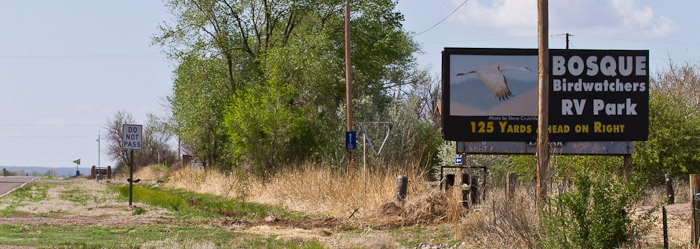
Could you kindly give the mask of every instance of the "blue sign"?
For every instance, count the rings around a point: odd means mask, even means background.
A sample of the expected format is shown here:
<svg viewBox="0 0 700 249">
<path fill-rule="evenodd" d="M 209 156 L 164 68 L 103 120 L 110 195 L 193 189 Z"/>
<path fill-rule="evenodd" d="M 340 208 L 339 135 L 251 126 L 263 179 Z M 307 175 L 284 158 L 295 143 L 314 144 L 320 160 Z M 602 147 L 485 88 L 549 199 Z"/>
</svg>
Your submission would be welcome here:
<svg viewBox="0 0 700 249">
<path fill-rule="evenodd" d="M 455 159 L 455 163 L 458 164 L 462 164 L 462 157 L 456 157 Z"/>
<path fill-rule="evenodd" d="M 350 131 L 345 133 L 345 139 L 346 149 L 356 149 L 357 146 L 356 141 L 356 131 Z"/>
</svg>

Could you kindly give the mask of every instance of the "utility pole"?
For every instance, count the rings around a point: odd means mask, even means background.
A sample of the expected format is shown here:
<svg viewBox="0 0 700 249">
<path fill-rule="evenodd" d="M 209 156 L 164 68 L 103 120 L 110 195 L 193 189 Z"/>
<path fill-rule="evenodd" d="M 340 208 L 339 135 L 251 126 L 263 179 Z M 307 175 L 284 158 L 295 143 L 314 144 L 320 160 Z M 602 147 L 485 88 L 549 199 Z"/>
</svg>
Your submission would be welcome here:
<svg viewBox="0 0 700 249">
<path fill-rule="evenodd" d="M 569 41 L 570 33 L 566 32 L 568 33 L 565 33 L 566 41 L 566 50 L 570 49 L 569 48 Z"/>
<path fill-rule="evenodd" d="M 538 106 L 538 126 L 537 149 L 537 163 L 536 200 L 538 209 L 536 214 L 541 218 L 540 212 L 543 206 L 547 192 L 549 157 L 549 138 L 548 129 L 549 73 L 548 27 L 548 0 L 538 0 L 538 28 L 539 42 L 538 51 L 539 85 L 538 89 L 539 93 Z"/>
<path fill-rule="evenodd" d="M 350 27 L 350 7 L 349 3 L 344 6 L 345 22 L 345 52 L 346 74 L 346 131 L 352 131 L 352 87 L 351 72 L 352 68 L 351 64 L 351 60 Z M 352 149 L 347 149 L 348 163 L 348 167 L 352 166 L 353 162 L 354 162 Z"/>
<path fill-rule="evenodd" d="M 98 168 L 99 168 L 101 164 L 100 165 L 101 161 L 101 154 L 100 143 L 101 137 L 100 130 L 98 130 L 98 140 L 97 138 L 98 146 Z"/>
</svg>

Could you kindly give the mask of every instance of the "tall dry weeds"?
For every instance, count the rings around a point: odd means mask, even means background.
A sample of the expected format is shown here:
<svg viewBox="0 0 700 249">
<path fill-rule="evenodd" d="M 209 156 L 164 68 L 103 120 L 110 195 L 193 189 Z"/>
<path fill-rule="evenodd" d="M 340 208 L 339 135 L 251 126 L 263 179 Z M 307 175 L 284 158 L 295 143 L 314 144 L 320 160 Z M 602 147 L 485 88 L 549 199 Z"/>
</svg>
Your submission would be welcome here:
<svg viewBox="0 0 700 249">
<path fill-rule="evenodd" d="M 459 238 L 471 245 L 481 248 L 532 248 L 536 245 L 535 236 L 535 229 L 537 225 L 536 209 L 534 199 L 532 195 L 526 191 L 527 187 L 518 187 L 515 196 L 512 200 L 506 200 L 503 189 L 496 189 L 492 191 L 488 191 L 488 199 L 475 207 L 464 216 L 459 224 L 460 231 Z"/>
<path fill-rule="evenodd" d="M 248 177 L 238 174 L 227 174 L 213 170 L 201 170 L 185 168 L 173 172 L 166 186 L 176 188 L 181 188 L 195 192 L 215 194 L 233 198 L 241 198 L 251 201 L 270 204 L 280 204 L 294 210 L 312 213 L 321 213 L 338 217 L 347 217 L 357 210 L 354 216 L 365 216 L 393 199 L 398 175 L 405 175 L 409 178 L 408 201 L 431 191 L 429 185 L 418 170 L 406 169 L 370 169 L 364 174 L 362 168 L 354 168 L 345 172 L 317 164 L 308 163 L 299 166 L 281 170 L 270 177 Z"/>
</svg>

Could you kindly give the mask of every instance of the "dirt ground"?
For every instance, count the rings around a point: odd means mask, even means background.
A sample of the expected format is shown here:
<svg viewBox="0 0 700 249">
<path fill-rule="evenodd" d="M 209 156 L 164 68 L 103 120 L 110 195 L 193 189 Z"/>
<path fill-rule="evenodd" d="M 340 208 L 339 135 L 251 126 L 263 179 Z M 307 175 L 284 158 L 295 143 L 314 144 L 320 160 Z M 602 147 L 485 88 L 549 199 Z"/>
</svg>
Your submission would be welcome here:
<svg viewBox="0 0 700 249">
<path fill-rule="evenodd" d="M 301 241 L 315 240 L 334 247 L 396 247 L 395 242 L 383 229 L 404 226 L 400 222 L 388 223 L 381 225 L 345 218 L 314 218 L 297 221 L 282 220 L 272 216 L 255 222 L 226 219 L 207 221 L 183 221 L 174 217 L 166 210 L 148 206 L 142 206 L 149 211 L 141 215 L 132 215 L 133 210 L 143 204 L 137 204 L 131 207 L 122 201 L 117 201 L 117 194 L 106 190 L 104 182 L 77 179 L 68 181 L 64 180 L 37 180 L 36 182 L 62 183 L 48 189 L 46 199 L 35 202 L 29 202 L 17 208 L 24 213 L 14 214 L 0 220 L 0 224 L 65 225 L 98 226 L 125 226 L 161 224 L 168 225 L 218 227 L 230 230 L 263 235 L 275 235 L 279 239 Z M 690 218 L 691 208 L 689 203 L 667 205 L 669 239 L 671 247 L 687 247 L 690 236 Z M 656 246 L 663 244 L 661 208 L 655 209 L 650 206 L 638 208 L 635 214 L 640 215 L 652 210 L 651 218 L 652 222 L 647 233 L 641 240 L 641 245 Z M 369 229 L 373 227 L 380 230 L 363 236 L 373 237 L 373 241 L 347 237 L 342 231 Z M 89 196 L 80 204 L 61 199 L 60 196 L 76 189 Z M 383 210 L 392 214 L 402 213 L 399 207 Z M 406 217 L 397 216 L 397 220 L 404 222 Z M 368 245 L 368 241 L 379 244 Z M 7 204 L 0 203 L 0 208 Z"/>
</svg>

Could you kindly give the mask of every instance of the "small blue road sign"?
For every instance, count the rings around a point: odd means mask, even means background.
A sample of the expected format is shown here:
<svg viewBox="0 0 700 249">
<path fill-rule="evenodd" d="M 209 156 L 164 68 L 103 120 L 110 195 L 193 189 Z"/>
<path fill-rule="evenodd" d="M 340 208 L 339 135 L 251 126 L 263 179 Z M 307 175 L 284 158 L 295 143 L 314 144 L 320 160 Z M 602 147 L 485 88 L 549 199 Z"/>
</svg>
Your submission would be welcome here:
<svg viewBox="0 0 700 249">
<path fill-rule="evenodd" d="M 345 139 L 346 149 L 356 149 L 357 145 L 356 144 L 356 131 L 350 131 L 345 133 Z"/>
<path fill-rule="evenodd" d="M 459 156 L 455 158 L 455 163 L 458 164 L 462 164 L 462 158 L 463 157 Z"/>
</svg>

